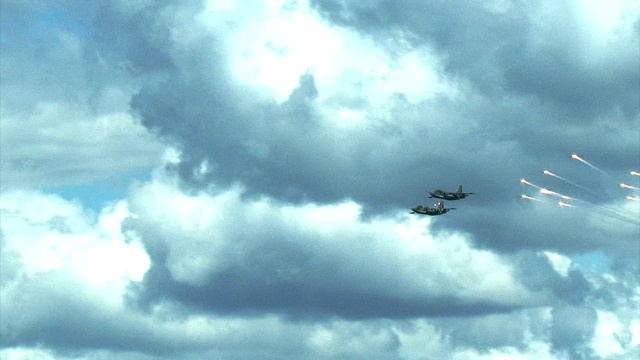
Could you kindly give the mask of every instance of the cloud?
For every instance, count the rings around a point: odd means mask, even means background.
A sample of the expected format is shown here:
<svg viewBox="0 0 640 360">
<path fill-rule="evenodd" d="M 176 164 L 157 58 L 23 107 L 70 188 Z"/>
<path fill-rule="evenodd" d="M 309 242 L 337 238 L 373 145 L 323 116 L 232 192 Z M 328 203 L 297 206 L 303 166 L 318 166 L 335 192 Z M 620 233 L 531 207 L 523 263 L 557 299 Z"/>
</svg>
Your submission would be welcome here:
<svg viewBox="0 0 640 360">
<path fill-rule="evenodd" d="M 424 230 L 429 221 L 412 219 L 405 215 L 398 219 L 362 219 L 360 207 L 352 202 L 320 206 L 311 204 L 296 206 L 281 204 L 268 199 L 242 201 L 242 190 L 223 192 L 212 189 L 214 196 L 201 193 L 190 196 L 175 190 L 161 179 L 134 191 L 131 202 L 132 210 L 139 216 L 127 222 L 130 229 L 138 232 L 152 258 L 152 267 L 146 276 L 141 296 L 153 302 L 167 298 L 207 311 L 236 313 L 265 311 L 299 316 L 335 314 L 349 318 L 388 316 L 396 317 L 457 314 L 506 310 L 543 300 L 530 293 L 514 279 L 512 266 L 489 252 L 474 250 L 462 236 L 457 234 L 435 237 Z M 439 306 L 446 299 L 447 307 Z"/>
<path fill-rule="evenodd" d="M 134 187 L 129 199 L 105 208 L 98 217 L 59 197 L 24 191 L 2 193 L 2 320 L 3 358 L 32 353 L 46 358 L 76 358 L 80 354 L 126 359 L 198 358 L 204 354 L 237 358 L 257 356 L 331 358 L 378 354 L 385 358 L 418 358 L 426 352 L 449 358 L 533 357 L 564 358 L 563 353 L 616 353 L 633 351 L 631 302 L 634 284 L 617 280 L 617 290 L 597 275 L 583 275 L 595 286 L 606 289 L 619 305 L 603 310 L 612 301 L 592 302 L 593 287 L 587 287 L 582 306 L 555 289 L 572 285 L 571 270 L 556 273 L 544 254 L 536 264 L 522 264 L 470 246 L 462 234 L 434 235 L 428 232 L 430 220 L 410 218 L 403 214 L 362 219 L 357 205 L 349 202 L 333 205 L 291 205 L 271 199 L 242 198 L 241 189 L 183 192 L 173 176 L 159 171 L 154 180 Z M 534 288 L 531 278 L 537 268 L 552 272 Z"/>
<path fill-rule="evenodd" d="M 248 196 L 267 196 L 294 203 L 334 203 L 349 199 L 363 205 L 364 214 L 377 214 L 409 206 L 434 186 L 453 189 L 461 184 L 480 195 L 467 201 L 472 210 L 464 216 L 451 216 L 440 224 L 472 232 L 477 243 L 503 252 L 523 247 L 579 252 L 599 249 L 609 228 L 598 224 L 597 206 L 616 206 L 614 182 L 599 178 L 567 157 L 577 149 L 591 148 L 594 162 L 607 165 L 609 172 L 618 174 L 634 162 L 628 150 L 638 146 L 632 132 L 634 117 L 618 110 L 635 104 L 626 100 L 598 102 L 587 96 L 572 110 L 564 107 L 571 102 L 552 92 L 518 83 L 520 90 L 505 92 L 511 87 L 506 81 L 518 81 L 515 75 L 474 70 L 462 61 L 483 50 L 472 48 L 472 34 L 494 34 L 492 28 L 503 21 L 513 28 L 514 46 L 531 47 L 531 30 L 527 25 L 549 15 L 532 15 L 531 19 L 511 8 L 496 14 L 495 9 L 468 9 L 484 15 L 475 19 L 480 30 L 461 25 L 458 33 L 441 21 L 450 9 L 443 6 L 431 9 L 435 30 L 411 21 L 403 25 L 395 15 L 427 11 L 413 3 L 399 3 L 386 19 L 359 17 L 376 11 L 378 5 L 345 5 L 348 21 L 337 21 L 325 2 L 313 4 L 326 18 L 317 17 L 305 4 L 259 9 L 266 16 L 255 23 L 243 15 L 241 7 L 220 10 L 207 8 L 188 26 L 178 21 L 156 24 L 171 30 L 175 36 L 165 44 L 174 70 L 168 72 L 164 85 L 144 86 L 131 101 L 143 124 L 178 145 L 183 155 L 176 168 L 188 185 L 203 189 L 212 181 L 223 186 L 243 185 Z M 585 204 L 596 214 L 562 214 L 557 210 L 520 207 L 514 194 L 523 191 L 517 180 L 548 167 L 571 170 L 566 176 L 577 177 L 600 195 Z M 315 60 L 298 53 L 302 36 L 322 39 L 317 46 L 333 56 Z M 514 55 L 522 62 L 532 58 L 514 51 L 488 54 L 497 62 L 486 65 L 504 72 Z M 611 227 L 625 229 L 617 256 L 628 254 L 636 230 L 622 223 Z M 581 231 L 563 224 L 579 222 L 586 217 L 593 219 L 595 231 Z M 485 89 L 478 83 L 491 74 L 499 92 Z M 599 113 L 584 119 L 582 107 L 599 105 Z M 269 63 L 285 58 L 293 63 L 270 71 Z M 371 30 L 366 21 L 384 25 L 382 33 Z M 425 84 L 400 79 L 395 76 L 410 78 L 426 76 Z M 619 30 L 634 39 L 624 20 Z M 463 12 L 453 15 L 454 22 L 472 15 Z M 222 13 L 231 17 L 236 27 L 220 19 Z M 353 53 L 368 59 L 364 64 L 354 61 Z M 588 78 L 589 86 L 597 89 L 599 80 Z M 303 19 L 307 20 L 304 28 L 292 30 Z M 246 41 L 248 32 L 261 35 Z M 636 71 L 628 63 L 621 71 Z M 545 100 L 550 95 L 562 105 Z M 278 83 L 276 73 L 288 80 Z M 452 35 L 453 44 L 443 41 Z M 551 220 L 555 226 L 540 225 Z M 566 10 L 575 18 L 574 9 Z"/>
<path fill-rule="evenodd" d="M 0 139 L 3 144 L 0 181 L 4 189 L 28 186 L 40 188 L 112 180 L 122 174 L 150 168 L 157 164 L 155 155 L 163 148 L 129 113 L 129 99 L 138 86 L 138 79 L 117 64 L 107 63 L 89 41 L 92 31 L 90 20 L 94 7 L 81 5 L 56 8 L 16 2 L 3 3 L 3 51 L 1 57 L 2 90 L 1 121 L 3 130 Z M 33 24 L 28 31 L 24 31 L 24 23 Z"/>
<path fill-rule="evenodd" d="M 586 2 L 535 3 L 524 6 L 516 6 L 510 2 L 497 2 L 477 4 L 467 4 L 402 2 L 391 4 L 384 2 L 344 2 L 329 0 L 318 0 L 310 3 L 334 23 L 366 33 L 389 35 L 399 30 L 408 33 L 407 37 L 417 44 L 427 44 L 448 55 L 448 69 L 469 79 L 483 92 L 499 95 L 505 90 L 530 95 L 552 103 L 571 118 L 588 116 L 588 111 L 599 113 L 599 109 L 620 106 L 633 118 L 638 110 L 637 106 L 639 70 L 637 46 L 627 46 L 638 43 L 637 21 L 639 14 L 635 6 L 623 1 L 617 3 L 601 15 L 596 6 Z M 615 52 L 622 55 L 611 63 L 605 59 L 608 52 Z M 605 72 L 609 73 L 607 77 L 600 76 Z"/>
<path fill-rule="evenodd" d="M 627 173 L 638 165 L 638 10 L 627 1 L 612 2 L 605 9 L 584 0 L 521 5 L 501 0 L 479 4 L 325 0 L 261 3 L 194 1 L 110 1 L 52 7 L 16 1 L 2 2 L 1 164 L 0 358 L 103 358 L 130 359 L 271 358 L 284 359 L 368 358 L 517 359 L 622 358 L 638 356 L 637 204 L 626 200 L 619 183 L 634 183 Z M 459 209 L 441 217 L 411 217 L 406 211 L 433 189 L 455 190 L 459 184 L 476 195 L 451 205 Z M 518 181 L 522 178 L 571 197 L 570 208 Z M 583 187 L 542 175 L 544 168 L 556 172 Z M 598 171 L 570 158 L 576 152 L 603 171 Z M 120 189 L 105 202 L 109 185 Z M 519 199 L 522 192 L 543 201 Z"/>
<path fill-rule="evenodd" d="M 10 113 L 2 118 L 3 130 L 1 139 L 5 148 L 2 152 L 2 188 L 17 188 L 25 186 L 40 187 L 52 187 L 101 181 L 117 178 L 120 174 L 133 172 L 150 167 L 158 163 L 157 154 L 161 147 L 158 141 L 154 139 L 126 112 L 112 113 L 96 116 L 88 112 L 86 108 L 54 103 L 36 105 L 33 115 L 25 116 Z M 97 162 L 98 157 L 105 160 Z"/>
</svg>

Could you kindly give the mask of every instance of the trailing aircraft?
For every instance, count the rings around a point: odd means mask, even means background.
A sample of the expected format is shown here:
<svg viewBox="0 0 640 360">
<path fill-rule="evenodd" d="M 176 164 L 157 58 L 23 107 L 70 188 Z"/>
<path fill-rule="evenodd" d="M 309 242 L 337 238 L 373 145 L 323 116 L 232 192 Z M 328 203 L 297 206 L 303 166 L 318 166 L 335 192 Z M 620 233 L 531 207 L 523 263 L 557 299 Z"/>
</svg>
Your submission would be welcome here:
<svg viewBox="0 0 640 360">
<path fill-rule="evenodd" d="M 439 204 L 434 204 L 434 207 L 427 207 L 420 205 L 413 208 L 411 214 L 419 214 L 433 216 L 441 215 L 446 214 L 449 210 L 454 210 L 457 208 L 445 208 L 443 200 L 438 203 Z"/>
</svg>

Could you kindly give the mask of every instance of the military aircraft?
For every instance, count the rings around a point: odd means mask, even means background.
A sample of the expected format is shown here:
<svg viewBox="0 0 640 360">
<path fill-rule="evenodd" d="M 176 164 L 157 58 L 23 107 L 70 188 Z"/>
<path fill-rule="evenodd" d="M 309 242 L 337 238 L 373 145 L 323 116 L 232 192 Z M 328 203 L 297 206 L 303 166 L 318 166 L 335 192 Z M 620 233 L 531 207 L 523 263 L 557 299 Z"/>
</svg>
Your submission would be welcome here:
<svg viewBox="0 0 640 360">
<path fill-rule="evenodd" d="M 463 199 L 469 195 L 474 194 L 473 192 L 463 192 L 462 190 L 462 186 L 459 186 L 457 192 L 448 192 L 440 190 L 435 190 L 434 192 L 430 192 L 430 194 L 429 198 L 437 198 L 447 200 L 456 200 Z"/>
<path fill-rule="evenodd" d="M 445 208 L 443 200 L 438 203 L 439 204 L 434 204 L 434 207 L 427 207 L 420 205 L 413 208 L 411 214 L 418 214 L 434 216 L 445 214 L 451 210 L 455 210 L 455 208 Z"/>
</svg>

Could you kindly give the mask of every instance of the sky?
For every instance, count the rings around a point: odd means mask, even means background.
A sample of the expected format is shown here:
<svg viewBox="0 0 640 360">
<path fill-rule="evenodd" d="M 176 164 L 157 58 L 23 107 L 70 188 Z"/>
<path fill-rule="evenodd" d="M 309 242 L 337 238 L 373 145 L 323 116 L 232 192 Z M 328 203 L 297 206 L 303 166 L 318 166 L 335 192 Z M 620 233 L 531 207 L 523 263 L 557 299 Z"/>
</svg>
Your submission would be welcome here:
<svg viewBox="0 0 640 360">
<path fill-rule="evenodd" d="M 193 359 L 434 359 L 457 360 L 538 359 L 637 359 L 640 355 L 640 58 L 640 6 L 633 0 L 446 1 L 384 0 L 147 1 L 135 0 L 48 2 L 9 0 L 0 3 L 0 353 L 2 359 L 95 359 L 146 360 Z M 411 207 L 435 203 L 427 196 L 435 189 L 454 191 L 460 186 L 474 195 L 445 204 L 457 210 L 433 217 L 410 214 Z"/>
</svg>

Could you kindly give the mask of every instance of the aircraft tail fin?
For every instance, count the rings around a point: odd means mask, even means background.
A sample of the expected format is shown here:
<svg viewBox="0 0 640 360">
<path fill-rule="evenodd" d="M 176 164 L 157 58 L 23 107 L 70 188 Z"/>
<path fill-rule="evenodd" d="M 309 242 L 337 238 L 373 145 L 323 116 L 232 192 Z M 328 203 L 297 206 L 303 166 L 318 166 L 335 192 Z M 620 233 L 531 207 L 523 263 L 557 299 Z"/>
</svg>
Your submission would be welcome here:
<svg viewBox="0 0 640 360">
<path fill-rule="evenodd" d="M 463 193 L 462 185 L 460 185 L 457 191 L 457 193 L 461 194 L 462 193 Z"/>
</svg>

